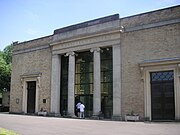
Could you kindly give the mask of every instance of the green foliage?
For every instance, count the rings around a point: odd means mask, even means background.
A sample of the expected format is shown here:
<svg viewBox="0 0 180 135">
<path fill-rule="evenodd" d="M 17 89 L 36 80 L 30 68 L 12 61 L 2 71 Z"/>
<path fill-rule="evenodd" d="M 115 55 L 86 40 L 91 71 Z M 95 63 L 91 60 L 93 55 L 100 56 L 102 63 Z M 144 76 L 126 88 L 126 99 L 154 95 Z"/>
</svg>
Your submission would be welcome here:
<svg viewBox="0 0 180 135">
<path fill-rule="evenodd" d="M 0 135 L 19 135 L 19 134 L 11 130 L 8 130 L 0 127 Z"/>
<path fill-rule="evenodd" d="M 9 64 L 12 63 L 12 45 L 7 46 L 4 50 L 4 59 L 8 65 Z"/>
<path fill-rule="evenodd" d="M 11 68 L 12 56 L 12 45 L 7 46 L 4 50 L 5 51 L 0 51 L 0 91 L 7 90 L 9 91 L 10 89 L 11 72 Z"/>
</svg>

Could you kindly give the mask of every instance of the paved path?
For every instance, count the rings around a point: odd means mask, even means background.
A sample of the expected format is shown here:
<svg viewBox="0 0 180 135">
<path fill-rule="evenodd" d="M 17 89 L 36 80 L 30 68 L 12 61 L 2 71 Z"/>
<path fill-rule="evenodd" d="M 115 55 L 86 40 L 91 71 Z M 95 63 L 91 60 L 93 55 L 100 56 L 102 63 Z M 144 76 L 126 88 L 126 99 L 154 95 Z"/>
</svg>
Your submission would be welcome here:
<svg viewBox="0 0 180 135">
<path fill-rule="evenodd" d="M 4 114 L 0 114 L 0 127 L 12 130 L 22 135 L 180 135 L 180 123 L 153 123 L 133 122 L 129 122 L 109 121 L 92 120 L 68 119 L 64 118 L 44 117 L 32 116 L 18 115 Z"/>
</svg>

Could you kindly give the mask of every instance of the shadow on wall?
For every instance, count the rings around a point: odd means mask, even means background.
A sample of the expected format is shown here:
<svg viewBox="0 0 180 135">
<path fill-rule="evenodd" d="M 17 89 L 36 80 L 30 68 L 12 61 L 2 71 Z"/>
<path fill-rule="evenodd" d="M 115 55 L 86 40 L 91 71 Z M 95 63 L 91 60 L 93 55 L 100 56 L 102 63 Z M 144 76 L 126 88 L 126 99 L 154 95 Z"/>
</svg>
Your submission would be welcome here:
<svg viewBox="0 0 180 135">
<path fill-rule="evenodd" d="M 10 96 L 10 92 L 8 91 L 4 91 L 6 92 L 0 93 L 0 112 L 9 112 L 9 106 Z"/>
</svg>

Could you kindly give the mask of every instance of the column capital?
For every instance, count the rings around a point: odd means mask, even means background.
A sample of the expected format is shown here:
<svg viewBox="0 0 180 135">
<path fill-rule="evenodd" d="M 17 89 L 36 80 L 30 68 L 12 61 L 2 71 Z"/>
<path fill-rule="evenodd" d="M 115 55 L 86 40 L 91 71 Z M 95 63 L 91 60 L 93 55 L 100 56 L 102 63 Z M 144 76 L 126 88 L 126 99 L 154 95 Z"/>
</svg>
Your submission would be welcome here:
<svg viewBox="0 0 180 135">
<path fill-rule="evenodd" d="M 75 56 L 75 52 L 73 51 L 69 52 L 68 51 L 65 55 L 65 57 L 71 56 Z"/>
<path fill-rule="evenodd" d="M 98 47 L 94 48 L 92 48 L 91 47 L 90 52 L 100 52 L 102 50 Z"/>
</svg>

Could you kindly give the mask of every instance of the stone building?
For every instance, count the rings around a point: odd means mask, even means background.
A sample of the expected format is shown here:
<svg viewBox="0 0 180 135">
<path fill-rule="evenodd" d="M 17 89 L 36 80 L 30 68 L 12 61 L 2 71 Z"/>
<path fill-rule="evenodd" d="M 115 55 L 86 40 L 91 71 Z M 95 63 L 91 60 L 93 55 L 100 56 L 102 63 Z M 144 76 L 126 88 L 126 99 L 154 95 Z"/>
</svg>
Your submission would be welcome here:
<svg viewBox="0 0 180 135">
<path fill-rule="evenodd" d="M 125 115 L 132 112 L 139 114 L 141 119 L 152 120 L 180 120 L 180 13 L 180 6 L 177 6 L 168 8 L 132 16 L 123 18 L 120 18 L 118 14 L 97 19 L 54 30 L 53 34 L 48 36 L 20 43 L 14 43 L 13 48 L 12 74 L 10 100 L 10 113 L 36 113 L 42 108 L 46 108 L 49 115 L 60 116 L 67 115 L 74 118 L 75 112 L 75 105 L 78 101 L 82 101 L 86 107 L 85 112 L 86 117 L 97 117 L 101 111 L 105 118 L 114 119 L 124 119 Z"/>
</svg>

